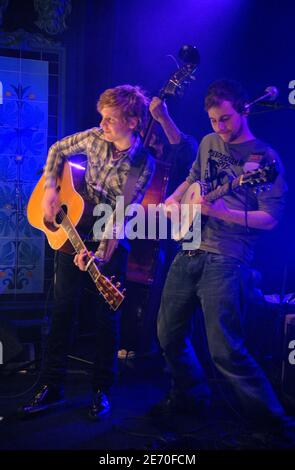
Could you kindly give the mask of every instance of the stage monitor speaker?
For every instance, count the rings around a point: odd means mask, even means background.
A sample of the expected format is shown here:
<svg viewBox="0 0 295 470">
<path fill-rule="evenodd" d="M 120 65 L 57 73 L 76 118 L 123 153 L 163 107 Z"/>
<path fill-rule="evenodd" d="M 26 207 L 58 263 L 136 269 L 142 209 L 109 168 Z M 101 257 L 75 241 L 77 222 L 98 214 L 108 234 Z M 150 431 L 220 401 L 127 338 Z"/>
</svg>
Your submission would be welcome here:
<svg viewBox="0 0 295 470">
<path fill-rule="evenodd" d="M 284 337 L 283 361 L 282 366 L 282 391 L 286 394 L 295 398 L 295 314 L 287 314 L 285 318 Z"/>
</svg>

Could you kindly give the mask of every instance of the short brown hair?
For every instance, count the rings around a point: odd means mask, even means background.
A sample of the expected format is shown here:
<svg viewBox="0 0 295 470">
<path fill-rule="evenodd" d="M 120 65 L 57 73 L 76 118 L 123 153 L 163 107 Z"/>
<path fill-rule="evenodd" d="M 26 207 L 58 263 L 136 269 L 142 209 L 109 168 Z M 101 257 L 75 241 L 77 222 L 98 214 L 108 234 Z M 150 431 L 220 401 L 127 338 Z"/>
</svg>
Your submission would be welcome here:
<svg viewBox="0 0 295 470">
<path fill-rule="evenodd" d="M 234 80 L 225 79 L 221 79 L 214 82 L 209 86 L 207 94 L 205 98 L 205 110 L 208 111 L 212 107 L 220 105 L 222 101 L 227 101 L 231 102 L 233 107 L 237 112 L 241 113 L 245 111 L 245 105 L 248 100 L 247 92 L 240 83 Z"/>
<path fill-rule="evenodd" d="M 145 127 L 146 123 L 149 100 L 144 91 L 138 86 L 134 86 L 126 84 L 114 87 L 106 90 L 101 94 L 97 103 L 97 109 L 99 113 L 105 106 L 119 108 L 122 112 L 124 118 L 127 119 L 133 117 L 138 118 L 138 124 L 136 128 L 138 132 L 142 131 Z"/>
</svg>

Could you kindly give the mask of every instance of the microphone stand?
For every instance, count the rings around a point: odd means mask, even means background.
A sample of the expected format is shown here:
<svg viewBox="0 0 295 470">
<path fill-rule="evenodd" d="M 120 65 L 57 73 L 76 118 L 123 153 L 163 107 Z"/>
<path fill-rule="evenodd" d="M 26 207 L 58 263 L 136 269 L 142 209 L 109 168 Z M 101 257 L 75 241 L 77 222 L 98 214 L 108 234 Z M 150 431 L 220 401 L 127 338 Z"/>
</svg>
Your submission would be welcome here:
<svg viewBox="0 0 295 470">
<path fill-rule="evenodd" d="M 283 103 L 275 102 L 262 101 L 258 103 L 255 104 L 257 105 L 267 107 L 268 109 L 261 110 L 252 112 L 250 114 L 254 115 L 256 114 L 260 114 L 271 111 L 275 111 L 285 109 L 283 110 L 290 109 L 295 110 L 295 105 L 290 105 L 292 104 L 287 105 L 281 104 Z"/>
</svg>

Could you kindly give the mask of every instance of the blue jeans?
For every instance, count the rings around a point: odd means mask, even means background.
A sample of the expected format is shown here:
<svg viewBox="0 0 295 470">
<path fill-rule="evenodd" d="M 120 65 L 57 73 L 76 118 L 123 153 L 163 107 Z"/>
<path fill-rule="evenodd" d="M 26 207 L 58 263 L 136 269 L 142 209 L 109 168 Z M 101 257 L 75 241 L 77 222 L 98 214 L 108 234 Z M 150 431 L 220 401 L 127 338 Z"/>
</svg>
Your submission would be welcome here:
<svg viewBox="0 0 295 470">
<path fill-rule="evenodd" d="M 183 251 L 177 254 L 172 264 L 167 277 L 162 296 L 158 320 L 158 337 L 173 378 L 174 391 L 197 400 L 210 397 L 210 391 L 201 366 L 191 342 L 191 326 L 192 316 L 199 304 L 202 308 L 207 336 L 210 355 L 214 364 L 224 377 L 230 381 L 245 410 L 260 414 L 271 419 L 279 418 L 284 415 L 284 411 L 263 371 L 249 353 L 245 344 L 243 329 L 247 296 L 247 286 L 250 274 L 249 268 L 236 259 L 230 257 L 198 250 L 194 256 L 189 256 L 188 252 Z"/>
<path fill-rule="evenodd" d="M 41 379 L 43 383 L 62 388 L 65 377 L 67 364 L 67 356 L 71 345 L 73 328 L 75 317 L 76 304 L 83 288 L 86 288 L 94 293 L 95 297 L 94 307 L 92 313 L 95 318 L 96 331 L 94 369 L 92 384 L 94 392 L 98 389 L 107 390 L 113 385 L 117 369 L 117 353 L 119 346 L 119 328 L 120 312 L 111 310 L 99 294 L 89 274 L 81 271 L 73 264 L 74 256 L 60 252 L 56 252 L 56 270 L 54 288 L 54 303 L 50 333 L 48 339 L 43 372 Z M 115 275 L 117 281 L 124 282 L 127 265 L 127 252 L 120 244 L 109 262 L 100 269 L 108 277 Z"/>
</svg>

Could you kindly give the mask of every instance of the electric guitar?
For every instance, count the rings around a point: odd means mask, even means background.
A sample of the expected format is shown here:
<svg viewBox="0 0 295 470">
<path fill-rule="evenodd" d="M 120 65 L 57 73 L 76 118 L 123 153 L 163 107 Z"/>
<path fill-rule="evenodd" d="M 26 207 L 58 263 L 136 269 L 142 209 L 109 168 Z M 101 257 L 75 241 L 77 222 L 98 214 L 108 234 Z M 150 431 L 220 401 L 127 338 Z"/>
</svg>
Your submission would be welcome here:
<svg viewBox="0 0 295 470">
<path fill-rule="evenodd" d="M 74 186 L 71 168 L 69 163 L 65 161 L 62 174 L 57 181 L 57 188 L 61 208 L 57 214 L 53 223 L 45 221 L 41 207 L 41 203 L 44 192 L 45 179 L 44 174 L 39 180 L 29 200 L 27 210 L 27 215 L 29 223 L 34 227 L 44 232 L 47 238 L 49 245 L 55 250 L 60 250 L 68 253 L 73 251 L 77 253 L 81 250 L 85 249 L 85 245 L 75 227 L 81 224 L 86 214 L 84 201 L 82 197 L 76 190 Z M 117 310 L 124 299 L 125 289 L 121 292 L 118 288 L 120 287 L 120 283 L 113 284 L 113 278 L 109 279 L 100 272 L 93 258 L 89 257 L 86 267 L 99 292 L 113 310 Z"/>
<path fill-rule="evenodd" d="M 181 222 L 179 226 L 179 230 L 173 229 L 173 238 L 177 241 L 182 240 L 188 233 L 193 223 L 195 217 L 199 215 L 198 206 L 201 196 L 206 200 L 204 201 L 212 202 L 222 197 L 231 192 L 237 192 L 242 188 L 253 188 L 257 192 L 264 191 L 270 189 L 271 185 L 275 180 L 278 174 L 278 163 L 274 160 L 273 162 L 250 172 L 245 173 L 235 178 L 231 181 L 219 186 L 214 190 L 209 193 L 206 184 L 198 181 L 190 185 L 182 197 L 180 203 L 181 206 L 186 205 L 185 209 L 181 213 Z M 164 209 L 167 214 L 167 207 Z"/>
</svg>

